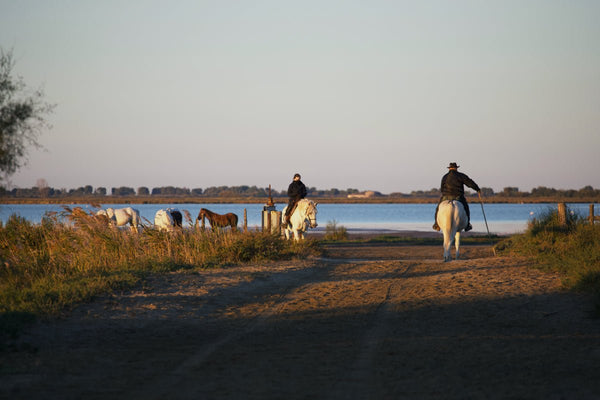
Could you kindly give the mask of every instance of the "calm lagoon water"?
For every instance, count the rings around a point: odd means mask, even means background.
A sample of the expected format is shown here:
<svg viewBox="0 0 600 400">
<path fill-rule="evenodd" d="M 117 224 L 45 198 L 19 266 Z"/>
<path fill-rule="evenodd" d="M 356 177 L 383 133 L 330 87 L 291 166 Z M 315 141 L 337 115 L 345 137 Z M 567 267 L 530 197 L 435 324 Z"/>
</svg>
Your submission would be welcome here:
<svg viewBox="0 0 600 400">
<path fill-rule="evenodd" d="M 327 223 L 334 221 L 350 230 L 385 230 L 396 231 L 401 230 L 432 231 L 433 217 L 436 204 L 319 204 L 317 218 L 320 229 L 324 229 Z M 490 232 L 499 234 L 525 231 L 528 221 L 551 209 L 556 209 L 557 205 L 553 204 L 483 204 Z M 121 204 L 108 204 L 103 207 L 117 208 L 131 206 L 139 210 L 142 217 L 153 223 L 155 214 L 159 209 L 170 207 L 189 211 L 194 220 L 202 206 L 220 214 L 231 212 L 238 214 L 240 226 L 243 222 L 243 213 L 246 208 L 249 227 L 257 227 L 261 225 L 262 204 L 137 204 L 133 205 Z M 62 205 L 46 204 L 0 204 L 0 219 L 4 224 L 11 214 L 16 214 L 38 224 L 47 212 L 64 212 Z M 471 217 L 474 232 L 487 232 L 480 203 L 470 203 Z M 587 217 L 589 211 L 589 203 L 569 203 L 568 207 L 573 212 Z M 70 204 L 69 207 L 80 207 L 93 213 L 98 210 L 86 204 L 76 205 Z M 281 210 L 284 205 L 278 204 L 276 209 Z M 600 210 L 597 203 L 595 209 Z"/>
</svg>

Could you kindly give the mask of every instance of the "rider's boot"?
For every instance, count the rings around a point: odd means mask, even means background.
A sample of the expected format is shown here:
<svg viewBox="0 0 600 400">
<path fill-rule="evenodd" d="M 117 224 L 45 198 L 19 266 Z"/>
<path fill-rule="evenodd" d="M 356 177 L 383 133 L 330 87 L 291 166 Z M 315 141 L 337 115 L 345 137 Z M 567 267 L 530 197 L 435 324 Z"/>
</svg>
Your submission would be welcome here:
<svg viewBox="0 0 600 400">
<path fill-rule="evenodd" d="M 466 228 L 464 229 L 466 233 L 467 232 L 473 229 L 472 225 L 471 225 L 470 221 L 469 221 Z"/>
</svg>

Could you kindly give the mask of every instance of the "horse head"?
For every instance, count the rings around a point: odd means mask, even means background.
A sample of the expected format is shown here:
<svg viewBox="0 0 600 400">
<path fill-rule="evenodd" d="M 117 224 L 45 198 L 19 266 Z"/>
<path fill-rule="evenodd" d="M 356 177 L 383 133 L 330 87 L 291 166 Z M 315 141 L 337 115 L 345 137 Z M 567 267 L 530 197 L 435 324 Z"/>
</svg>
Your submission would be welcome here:
<svg viewBox="0 0 600 400">
<path fill-rule="evenodd" d="M 113 208 L 107 208 L 106 210 L 106 214 L 109 219 L 114 220 L 115 220 L 115 209 Z"/>
<path fill-rule="evenodd" d="M 116 220 L 115 215 L 115 210 L 112 208 L 108 208 L 104 210 L 99 210 L 95 215 L 101 218 L 105 218 L 107 222 L 114 221 Z"/>
<path fill-rule="evenodd" d="M 306 217 L 310 222 L 310 226 L 311 228 L 315 228 L 318 226 L 316 217 L 317 213 L 317 207 L 316 209 L 317 204 L 312 201 L 309 201 L 308 204 L 306 211 Z"/>
<path fill-rule="evenodd" d="M 201 226 L 203 230 L 205 226 L 205 219 L 204 219 L 207 215 L 206 209 L 202 208 L 201 208 L 195 222 L 194 226 L 197 228 L 198 224 L 198 221 L 202 220 L 202 224 Z"/>
</svg>

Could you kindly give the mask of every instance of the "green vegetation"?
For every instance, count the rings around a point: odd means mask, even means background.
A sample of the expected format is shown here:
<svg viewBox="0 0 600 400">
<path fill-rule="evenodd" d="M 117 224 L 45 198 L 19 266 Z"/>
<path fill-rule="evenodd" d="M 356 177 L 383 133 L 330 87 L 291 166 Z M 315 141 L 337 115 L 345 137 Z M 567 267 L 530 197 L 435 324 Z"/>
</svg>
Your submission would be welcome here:
<svg viewBox="0 0 600 400">
<path fill-rule="evenodd" d="M 5 51 L 0 47 L 0 177 L 0 181 L 13 174 L 21 168 L 27 161 L 27 146 L 41 147 L 38 141 L 38 136 L 46 129 L 50 127 L 45 119 L 47 114 L 51 113 L 54 107 L 44 101 L 44 95 L 42 89 L 34 90 L 27 87 L 22 78 L 14 75 L 13 70 L 15 63 L 12 50 Z"/>
<path fill-rule="evenodd" d="M 20 326 L 37 316 L 56 315 L 66 308 L 80 302 L 89 300 L 100 293 L 132 287 L 137 284 L 149 273 L 158 273 L 186 269 L 221 267 L 238 263 L 303 257 L 318 251 L 315 241 L 305 241 L 301 243 L 288 242 L 279 237 L 258 232 L 206 231 L 185 229 L 168 232 L 146 227 L 139 235 L 127 230 L 110 228 L 105 222 L 77 208 L 73 210 L 66 208 L 63 215 L 47 215 L 40 224 L 33 224 L 20 217 L 12 216 L 4 226 L 0 226 L 0 337 L 7 334 L 14 335 Z"/>
<path fill-rule="evenodd" d="M 596 297 L 596 311 L 600 316 L 600 225 L 592 225 L 583 217 L 568 212 L 566 223 L 560 224 L 557 211 L 549 210 L 540 218 L 531 222 L 524 234 L 516 235 L 498 244 L 496 249 L 505 254 L 526 256 L 534 259 L 536 266 L 542 269 L 559 272 L 562 276 L 563 284 L 570 289 L 594 293 Z"/>
</svg>

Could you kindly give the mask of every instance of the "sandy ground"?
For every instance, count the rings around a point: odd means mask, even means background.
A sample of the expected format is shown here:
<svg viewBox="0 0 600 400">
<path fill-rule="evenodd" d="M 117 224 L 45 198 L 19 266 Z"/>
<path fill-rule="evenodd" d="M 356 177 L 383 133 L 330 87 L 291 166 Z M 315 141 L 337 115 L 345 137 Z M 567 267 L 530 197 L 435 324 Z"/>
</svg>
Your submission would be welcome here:
<svg viewBox="0 0 600 400">
<path fill-rule="evenodd" d="M 319 258 L 156 276 L 136 290 L 106 296 L 79 307 L 61 320 L 39 322 L 12 344 L 10 352 L 1 354 L 0 399 L 455 399 L 600 399 L 600 320 L 590 317 L 590 298 L 562 291 L 558 276 L 528 268 L 522 259 L 493 257 L 488 246 L 463 246 L 463 259 L 443 264 L 440 246 L 370 245 L 332 246 Z"/>
</svg>

